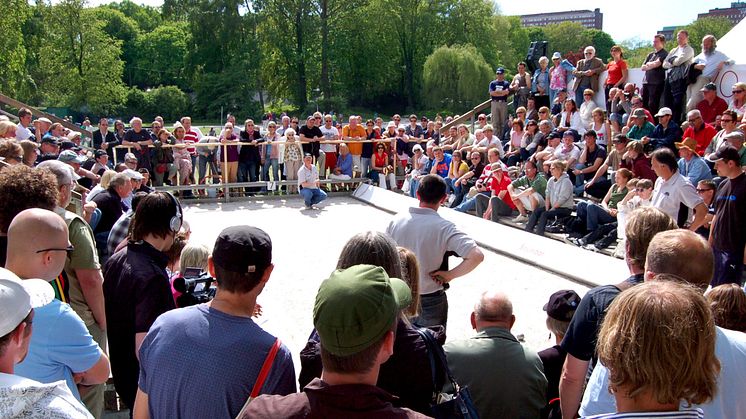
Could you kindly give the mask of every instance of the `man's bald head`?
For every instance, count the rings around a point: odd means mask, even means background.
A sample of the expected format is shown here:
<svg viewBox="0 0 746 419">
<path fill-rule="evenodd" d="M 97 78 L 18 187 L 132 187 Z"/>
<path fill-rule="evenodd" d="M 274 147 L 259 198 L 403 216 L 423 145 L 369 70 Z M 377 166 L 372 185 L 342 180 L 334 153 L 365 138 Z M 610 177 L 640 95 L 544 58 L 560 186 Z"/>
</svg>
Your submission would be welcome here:
<svg viewBox="0 0 746 419">
<path fill-rule="evenodd" d="M 8 244 L 6 268 L 12 271 L 22 278 L 38 278 L 46 280 L 54 279 L 63 269 L 66 259 L 66 249 L 69 245 L 68 229 L 62 217 L 51 211 L 37 208 L 33 208 L 20 212 L 12 221 L 8 230 Z"/>
<path fill-rule="evenodd" d="M 510 329 L 515 321 L 512 304 L 509 298 L 505 293 L 498 291 L 485 291 L 481 296 L 479 301 L 475 306 L 472 315 L 472 322 L 474 327 L 479 330 L 485 327 L 496 326 Z"/>
<path fill-rule="evenodd" d="M 652 279 L 661 274 L 674 275 L 684 281 L 701 288 L 706 289 L 712 279 L 714 268 L 713 254 L 709 243 L 701 236 L 689 230 L 677 229 L 657 233 L 650 242 L 647 252 L 645 267 L 645 280 Z"/>
</svg>

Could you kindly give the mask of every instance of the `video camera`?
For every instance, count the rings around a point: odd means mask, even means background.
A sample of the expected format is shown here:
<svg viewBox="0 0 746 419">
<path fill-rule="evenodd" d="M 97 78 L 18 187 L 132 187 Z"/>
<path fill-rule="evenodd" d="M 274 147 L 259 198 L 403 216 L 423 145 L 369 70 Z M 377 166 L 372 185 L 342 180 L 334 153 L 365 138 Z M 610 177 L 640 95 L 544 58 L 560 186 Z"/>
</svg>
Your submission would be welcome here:
<svg viewBox="0 0 746 419">
<path fill-rule="evenodd" d="M 182 293 L 176 300 L 177 307 L 185 307 L 208 302 L 215 298 L 216 290 L 212 285 L 215 279 L 199 268 L 186 268 L 182 276 L 175 278 L 173 284 L 174 289 Z"/>
</svg>

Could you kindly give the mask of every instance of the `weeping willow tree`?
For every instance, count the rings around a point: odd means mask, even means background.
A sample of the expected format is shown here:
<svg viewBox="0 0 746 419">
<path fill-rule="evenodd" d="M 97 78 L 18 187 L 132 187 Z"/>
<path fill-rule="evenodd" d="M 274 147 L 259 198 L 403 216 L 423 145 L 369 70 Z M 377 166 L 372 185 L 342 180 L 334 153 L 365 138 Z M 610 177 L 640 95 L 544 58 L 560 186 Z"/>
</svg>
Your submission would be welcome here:
<svg viewBox="0 0 746 419">
<path fill-rule="evenodd" d="M 445 109 L 460 111 L 470 108 L 485 100 L 488 96 L 487 91 L 489 82 L 492 78 L 492 70 L 483 57 L 472 45 L 463 46 L 459 45 L 452 46 L 442 46 L 437 49 L 426 59 L 423 70 L 423 96 L 428 106 L 433 109 Z"/>
</svg>

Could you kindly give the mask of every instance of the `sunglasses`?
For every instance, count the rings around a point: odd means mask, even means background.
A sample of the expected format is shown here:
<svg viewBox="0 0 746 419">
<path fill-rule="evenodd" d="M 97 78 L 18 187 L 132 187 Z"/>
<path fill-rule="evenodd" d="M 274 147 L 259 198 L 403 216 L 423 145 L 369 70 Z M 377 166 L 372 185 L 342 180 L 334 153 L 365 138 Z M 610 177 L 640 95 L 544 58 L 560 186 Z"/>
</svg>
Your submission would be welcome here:
<svg viewBox="0 0 746 419">
<path fill-rule="evenodd" d="M 714 189 L 708 189 L 710 188 L 703 189 L 697 188 L 696 191 L 697 193 L 701 193 L 713 190 Z"/>
<path fill-rule="evenodd" d="M 474 160 L 478 160 L 481 158 L 477 157 L 472 157 L 469 159 Z"/>
<path fill-rule="evenodd" d="M 726 122 L 733 122 L 733 120 L 731 119 L 721 119 L 721 122 L 725 123 Z"/>
<path fill-rule="evenodd" d="M 65 251 L 69 257 L 71 254 L 75 249 L 75 248 L 72 244 L 64 248 L 49 248 L 38 250 L 34 253 L 41 253 L 51 251 Z"/>
<path fill-rule="evenodd" d="M 742 90 L 733 90 L 732 93 L 734 94 L 738 93 L 742 93 L 744 91 Z"/>
</svg>

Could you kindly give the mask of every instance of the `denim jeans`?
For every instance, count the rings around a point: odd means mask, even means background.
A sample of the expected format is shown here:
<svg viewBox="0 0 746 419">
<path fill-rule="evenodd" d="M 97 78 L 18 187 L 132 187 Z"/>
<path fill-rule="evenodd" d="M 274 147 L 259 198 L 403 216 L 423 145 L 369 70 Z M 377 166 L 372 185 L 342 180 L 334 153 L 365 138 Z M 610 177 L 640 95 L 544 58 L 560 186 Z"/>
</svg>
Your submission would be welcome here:
<svg viewBox="0 0 746 419">
<path fill-rule="evenodd" d="M 409 196 L 414 198 L 418 197 L 416 195 L 417 190 L 419 186 L 419 180 L 414 178 L 411 180 L 410 187 Z"/>
<path fill-rule="evenodd" d="M 463 202 L 454 209 L 457 211 L 465 213 L 471 210 L 475 210 L 476 206 L 476 196 L 470 198 L 466 198 Z M 479 192 L 479 194 L 489 196 L 492 192 Z"/>
<path fill-rule="evenodd" d="M 271 166 L 272 172 L 273 177 L 272 180 L 276 182 L 280 181 L 279 166 L 279 159 L 265 159 L 265 161 L 262 170 L 262 180 L 268 182 L 269 180 L 269 170 Z"/>
<path fill-rule="evenodd" d="M 327 194 L 320 189 L 314 188 L 315 189 L 309 188 L 304 188 L 300 190 L 300 194 L 304 199 L 305 205 L 309 206 L 317 204 L 323 201 L 327 198 Z"/>
<path fill-rule="evenodd" d="M 259 163 L 255 161 L 245 161 L 243 162 L 239 162 L 238 167 L 238 182 L 255 182 L 259 180 L 256 174 L 256 170 Z M 247 187 L 243 189 L 246 192 L 256 192 L 258 189 L 255 187 Z"/>
<path fill-rule="evenodd" d="M 424 327 L 440 325 L 446 327 L 448 315 L 448 303 L 447 296 L 444 290 L 441 290 L 430 294 L 420 295 L 420 301 L 421 307 L 419 315 L 413 319 L 413 323 L 420 327 Z"/>
</svg>

